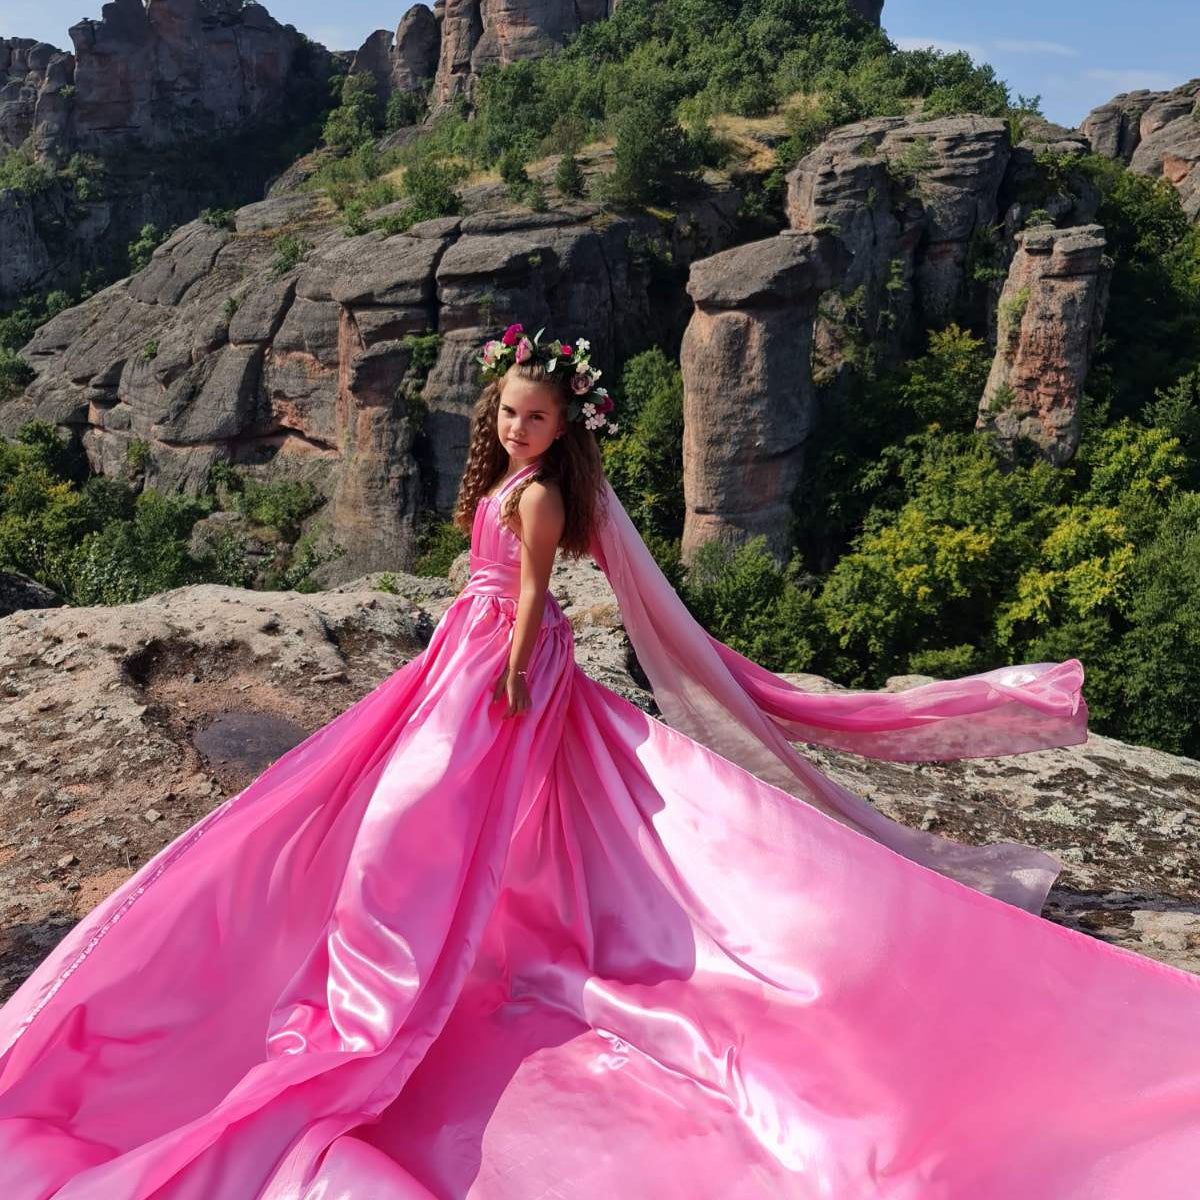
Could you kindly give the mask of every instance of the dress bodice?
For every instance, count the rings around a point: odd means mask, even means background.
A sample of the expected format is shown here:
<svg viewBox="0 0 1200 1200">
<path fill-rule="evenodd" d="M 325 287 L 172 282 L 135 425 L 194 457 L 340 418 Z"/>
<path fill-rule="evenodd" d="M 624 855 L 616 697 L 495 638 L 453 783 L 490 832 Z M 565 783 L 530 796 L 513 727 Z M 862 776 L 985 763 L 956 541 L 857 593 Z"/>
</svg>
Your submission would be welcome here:
<svg viewBox="0 0 1200 1200">
<path fill-rule="evenodd" d="M 523 480 L 536 472 L 540 464 L 539 460 L 524 466 L 507 480 L 496 495 L 480 497 L 473 520 L 469 559 L 470 578 L 461 595 L 497 595 L 517 601 L 520 591 L 521 565 L 521 544 L 518 536 L 501 518 L 501 509 L 509 493 Z M 547 593 L 544 620 L 565 619 L 552 595 Z"/>
</svg>

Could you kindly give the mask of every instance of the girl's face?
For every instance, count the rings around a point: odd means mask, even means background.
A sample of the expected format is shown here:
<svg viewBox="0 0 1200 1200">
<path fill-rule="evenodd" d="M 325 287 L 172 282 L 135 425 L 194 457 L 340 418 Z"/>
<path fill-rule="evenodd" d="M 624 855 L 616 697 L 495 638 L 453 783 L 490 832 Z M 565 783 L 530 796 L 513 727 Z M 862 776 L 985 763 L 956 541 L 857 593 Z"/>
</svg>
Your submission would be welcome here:
<svg viewBox="0 0 1200 1200">
<path fill-rule="evenodd" d="M 529 381 L 517 376 L 506 376 L 503 382 L 497 417 L 497 434 L 502 446 L 512 460 L 519 463 L 536 458 L 549 448 L 559 434 L 566 431 L 565 410 L 557 391 L 553 386 Z"/>
</svg>

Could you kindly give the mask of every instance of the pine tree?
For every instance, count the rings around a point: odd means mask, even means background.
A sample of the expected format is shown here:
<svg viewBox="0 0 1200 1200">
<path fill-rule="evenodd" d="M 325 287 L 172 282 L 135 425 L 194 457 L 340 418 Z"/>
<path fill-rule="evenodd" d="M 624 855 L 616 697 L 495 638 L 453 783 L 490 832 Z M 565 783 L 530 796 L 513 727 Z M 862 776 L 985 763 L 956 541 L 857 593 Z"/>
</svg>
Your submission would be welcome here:
<svg viewBox="0 0 1200 1200">
<path fill-rule="evenodd" d="M 573 153 L 569 152 L 561 157 L 556 170 L 554 182 L 556 189 L 562 197 L 578 198 L 584 195 L 585 177 L 578 160 Z"/>
</svg>

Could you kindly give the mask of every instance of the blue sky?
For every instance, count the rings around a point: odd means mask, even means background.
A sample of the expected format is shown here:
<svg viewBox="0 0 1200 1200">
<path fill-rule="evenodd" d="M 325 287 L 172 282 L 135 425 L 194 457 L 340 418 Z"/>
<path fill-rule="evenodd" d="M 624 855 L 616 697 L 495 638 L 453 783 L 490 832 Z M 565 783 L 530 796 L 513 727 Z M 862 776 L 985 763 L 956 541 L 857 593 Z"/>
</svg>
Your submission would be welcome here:
<svg viewBox="0 0 1200 1200">
<path fill-rule="evenodd" d="M 977 61 L 990 62 L 1015 95 L 1041 95 L 1043 111 L 1051 118 L 1069 126 L 1077 125 L 1090 109 L 1118 93 L 1140 87 L 1166 89 L 1200 75 L 1200 0 L 947 0 L 886 0 L 883 20 L 890 37 L 904 47 L 932 44 L 948 49 L 967 49 Z M 292 24 L 333 49 L 353 49 L 375 28 L 394 28 L 409 4 L 382 0 L 264 0 L 275 18 Z M 3 0 L 0 10 L 0 36 L 37 37 L 69 50 L 68 27 L 82 17 L 100 15 L 102 0 Z"/>
</svg>

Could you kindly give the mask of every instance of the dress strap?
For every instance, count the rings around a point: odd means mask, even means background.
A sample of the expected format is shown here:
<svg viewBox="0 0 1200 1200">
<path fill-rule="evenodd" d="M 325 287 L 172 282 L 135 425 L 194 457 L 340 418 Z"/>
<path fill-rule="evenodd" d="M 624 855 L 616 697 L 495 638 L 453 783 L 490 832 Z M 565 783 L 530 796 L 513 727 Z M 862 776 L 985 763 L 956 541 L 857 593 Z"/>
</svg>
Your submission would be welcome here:
<svg viewBox="0 0 1200 1200">
<path fill-rule="evenodd" d="M 541 465 L 540 458 L 538 461 L 528 464 L 508 479 L 501 489 L 493 498 L 499 505 L 506 496 L 520 481 L 536 471 Z"/>
</svg>

